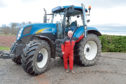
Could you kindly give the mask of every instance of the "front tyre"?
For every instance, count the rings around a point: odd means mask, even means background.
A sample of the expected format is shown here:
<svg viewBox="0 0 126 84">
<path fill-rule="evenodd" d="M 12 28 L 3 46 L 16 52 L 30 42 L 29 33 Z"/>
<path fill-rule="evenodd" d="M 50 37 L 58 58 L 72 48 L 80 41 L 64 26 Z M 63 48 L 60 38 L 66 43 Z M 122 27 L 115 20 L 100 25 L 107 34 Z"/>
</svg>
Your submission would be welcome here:
<svg viewBox="0 0 126 84">
<path fill-rule="evenodd" d="M 13 43 L 10 50 L 10 54 L 13 54 L 14 55 L 12 59 L 12 61 L 18 65 L 21 65 L 21 55 L 19 53 L 17 56 L 16 51 L 17 50 L 20 48 L 17 48 L 16 44 L 17 46 L 17 43 Z M 19 43 L 18 45 L 20 45 Z"/>
<path fill-rule="evenodd" d="M 78 62 L 82 65 L 86 66 L 90 66 L 96 64 L 96 63 L 98 60 L 101 54 L 101 43 L 97 35 L 93 34 L 88 34 L 88 36 L 81 41 L 80 40 L 79 45 L 78 43 L 75 51 L 75 60 L 77 60 L 77 62 Z"/>
<path fill-rule="evenodd" d="M 49 68 L 50 58 L 51 58 L 50 47 L 48 43 L 46 41 L 42 40 L 38 41 L 39 40 L 32 40 L 34 41 L 30 41 L 30 43 L 26 45 L 25 50 L 24 48 L 24 52 L 22 56 L 22 66 L 25 71 L 31 75 L 38 75 L 44 72 Z"/>
<path fill-rule="evenodd" d="M 12 58 L 12 61 L 18 65 L 21 65 L 21 56 L 16 56 Z"/>
</svg>

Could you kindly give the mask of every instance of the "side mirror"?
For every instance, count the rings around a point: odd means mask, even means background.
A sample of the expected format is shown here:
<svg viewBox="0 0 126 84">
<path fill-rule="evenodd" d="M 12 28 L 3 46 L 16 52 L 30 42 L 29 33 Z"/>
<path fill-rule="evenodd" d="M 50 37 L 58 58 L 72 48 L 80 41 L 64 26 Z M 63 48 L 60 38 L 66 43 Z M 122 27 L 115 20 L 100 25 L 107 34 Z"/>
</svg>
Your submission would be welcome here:
<svg viewBox="0 0 126 84">
<path fill-rule="evenodd" d="M 81 17 L 79 16 L 78 14 L 77 18 Z"/>
<path fill-rule="evenodd" d="M 88 19 L 87 22 L 88 24 L 90 21 L 90 19 Z"/>
</svg>

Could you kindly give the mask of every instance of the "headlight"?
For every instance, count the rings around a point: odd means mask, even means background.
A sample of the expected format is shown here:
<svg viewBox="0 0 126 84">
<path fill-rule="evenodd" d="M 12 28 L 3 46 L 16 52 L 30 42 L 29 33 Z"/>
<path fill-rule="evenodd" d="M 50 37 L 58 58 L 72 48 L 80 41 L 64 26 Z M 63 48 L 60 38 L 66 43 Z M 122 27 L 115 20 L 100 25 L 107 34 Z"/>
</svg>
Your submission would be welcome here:
<svg viewBox="0 0 126 84">
<path fill-rule="evenodd" d="M 19 39 L 23 30 L 23 28 L 21 28 L 18 33 L 17 38 L 18 39 Z"/>
</svg>

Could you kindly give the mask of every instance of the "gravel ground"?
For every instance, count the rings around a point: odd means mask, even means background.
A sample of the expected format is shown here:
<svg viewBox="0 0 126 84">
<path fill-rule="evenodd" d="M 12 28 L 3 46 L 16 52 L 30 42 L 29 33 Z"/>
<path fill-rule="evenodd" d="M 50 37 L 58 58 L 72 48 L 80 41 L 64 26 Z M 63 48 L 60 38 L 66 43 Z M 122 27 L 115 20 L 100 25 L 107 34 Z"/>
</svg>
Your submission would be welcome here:
<svg viewBox="0 0 126 84">
<path fill-rule="evenodd" d="M 24 72 L 24 71 L 21 66 L 19 66 L 13 63 L 10 59 L 5 59 L 7 60 L 0 59 L 0 84 L 126 84 L 126 53 L 102 53 L 102 55 L 99 60 L 97 65 L 88 67 L 82 67 L 78 65 L 74 65 L 74 71 L 76 72 L 75 74 L 69 73 L 65 73 L 63 66 L 63 61 L 59 58 L 58 58 L 54 60 L 53 58 L 52 61 L 50 69 L 46 72 L 38 76 L 31 76 Z"/>
</svg>

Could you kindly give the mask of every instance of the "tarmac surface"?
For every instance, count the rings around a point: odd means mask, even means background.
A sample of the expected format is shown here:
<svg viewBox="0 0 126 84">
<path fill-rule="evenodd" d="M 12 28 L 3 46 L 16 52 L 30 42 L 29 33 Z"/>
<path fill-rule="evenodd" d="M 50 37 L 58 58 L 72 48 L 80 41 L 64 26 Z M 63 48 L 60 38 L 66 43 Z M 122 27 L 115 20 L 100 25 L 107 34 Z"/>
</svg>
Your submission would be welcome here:
<svg viewBox="0 0 126 84">
<path fill-rule="evenodd" d="M 88 67 L 83 67 L 78 65 L 74 65 L 74 70 L 76 73 L 74 74 L 65 72 L 63 67 L 63 63 L 62 59 L 58 58 L 56 59 L 52 59 L 51 64 L 51 66 L 49 70 L 42 74 L 38 76 L 31 76 L 25 72 L 24 71 L 21 66 L 17 65 L 14 63 L 9 59 L 0 59 L 0 84 L 126 84 L 126 53 L 102 53 L 102 56 L 101 56 L 99 61 L 98 61 L 97 65 Z"/>
</svg>

